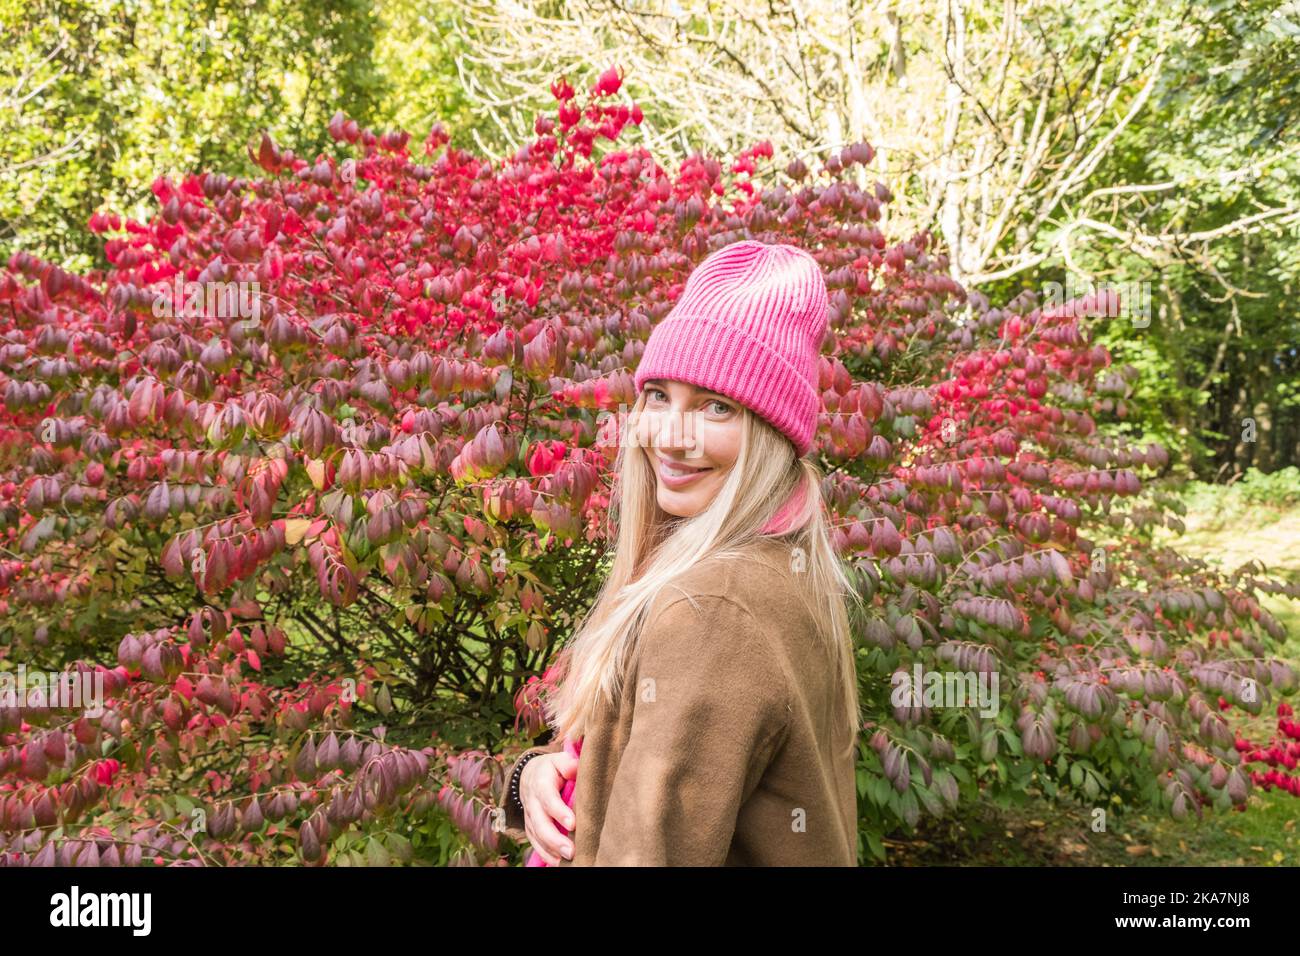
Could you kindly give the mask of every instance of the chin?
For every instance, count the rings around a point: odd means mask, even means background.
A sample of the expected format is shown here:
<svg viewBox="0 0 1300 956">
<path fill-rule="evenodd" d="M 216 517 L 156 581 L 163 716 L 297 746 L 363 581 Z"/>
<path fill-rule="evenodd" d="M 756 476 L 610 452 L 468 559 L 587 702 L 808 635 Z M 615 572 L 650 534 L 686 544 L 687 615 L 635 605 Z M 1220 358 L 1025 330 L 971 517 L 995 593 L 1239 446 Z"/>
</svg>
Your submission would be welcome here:
<svg viewBox="0 0 1300 956">
<path fill-rule="evenodd" d="M 684 501 L 679 498 L 674 500 L 675 496 L 671 492 L 660 489 L 657 499 L 660 508 L 665 512 L 676 517 L 687 518 L 693 517 L 701 511 L 708 502 L 698 503 L 694 501 Z"/>
</svg>

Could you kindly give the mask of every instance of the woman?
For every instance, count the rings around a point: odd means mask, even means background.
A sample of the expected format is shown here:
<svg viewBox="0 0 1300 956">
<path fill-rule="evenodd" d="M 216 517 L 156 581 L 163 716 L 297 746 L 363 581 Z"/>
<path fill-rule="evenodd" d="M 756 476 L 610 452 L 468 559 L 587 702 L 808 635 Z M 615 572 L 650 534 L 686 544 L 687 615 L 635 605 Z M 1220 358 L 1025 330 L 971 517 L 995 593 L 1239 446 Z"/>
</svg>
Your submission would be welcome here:
<svg viewBox="0 0 1300 956">
<path fill-rule="evenodd" d="M 547 865 L 856 865 L 858 691 L 846 599 L 856 594 L 830 543 L 817 465 L 807 459 L 819 411 L 818 356 L 826 330 L 827 294 L 819 265 L 796 247 L 745 240 L 717 250 L 692 271 L 679 302 L 651 334 L 634 378 L 638 392 L 615 463 L 616 545 L 612 568 L 587 618 L 557 658 L 558 685 L 544 703 L 554 742 L 524 751 L 506 776 L 505 833 L 529 841 Z M 576 775 L 571 810 L 561 797 L 562 787 Z M 580 758 L 562 748 L 565 740 L 581 741 Z"/>
</svg>

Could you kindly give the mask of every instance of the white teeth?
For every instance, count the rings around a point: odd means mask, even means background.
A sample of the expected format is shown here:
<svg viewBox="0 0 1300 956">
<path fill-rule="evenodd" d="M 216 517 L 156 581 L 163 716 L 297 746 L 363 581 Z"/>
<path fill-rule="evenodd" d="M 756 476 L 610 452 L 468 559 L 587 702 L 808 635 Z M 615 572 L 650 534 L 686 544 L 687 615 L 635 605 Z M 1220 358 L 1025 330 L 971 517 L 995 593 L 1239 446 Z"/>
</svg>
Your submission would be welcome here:
<svg viewBox="0 0 1300 956">
<path fill-rule="evenodd" d="M 665 471 L 675 476 L 683 476 L 695 473 L 706 469 L 698 468 L 685 468 L 673 465 L 666 462 L 662 462 Z"/>
</svg>

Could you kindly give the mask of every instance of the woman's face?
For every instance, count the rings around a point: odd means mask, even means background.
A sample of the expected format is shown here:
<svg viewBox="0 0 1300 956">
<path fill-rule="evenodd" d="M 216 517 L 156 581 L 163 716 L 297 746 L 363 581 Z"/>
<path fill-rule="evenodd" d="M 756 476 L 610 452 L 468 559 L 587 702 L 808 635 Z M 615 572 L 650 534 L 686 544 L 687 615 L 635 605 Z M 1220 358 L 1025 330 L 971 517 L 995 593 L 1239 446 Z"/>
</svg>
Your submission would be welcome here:
<svg viewBox="0 0 1300 956">
<path fill-rule="evenodd" d="M 681 517 L 691 517 L 703 510 L 713 499 L 739 454 L 744 411 L 737 401 L 677 380 L 651 379 L 644 384 L 645 401 L 636 425 L 636 439 L 644 448 L 655 468 L 658 504 L 667 513 Z"/>
</svg>

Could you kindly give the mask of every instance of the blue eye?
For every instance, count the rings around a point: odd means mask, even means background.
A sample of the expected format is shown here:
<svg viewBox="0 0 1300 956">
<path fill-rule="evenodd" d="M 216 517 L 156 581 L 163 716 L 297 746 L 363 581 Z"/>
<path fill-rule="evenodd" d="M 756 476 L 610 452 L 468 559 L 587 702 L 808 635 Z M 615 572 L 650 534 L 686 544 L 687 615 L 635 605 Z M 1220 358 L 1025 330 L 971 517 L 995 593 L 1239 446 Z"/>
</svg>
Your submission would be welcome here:
<svg viewBox="0 0 1300 956">
<path fill-rule="evenodd" d="M 663 390 L 653 386 L 647 386 L 644 391 L 647 400 L 658 401 L 668 401 L 668 394 Z M 720 416 L 729 414 L 734 411 L 733 407 L 721 400 L 716 399 L 708 401 L 707 406 L 716 409 L 716 414 Z"/>
</svg>

